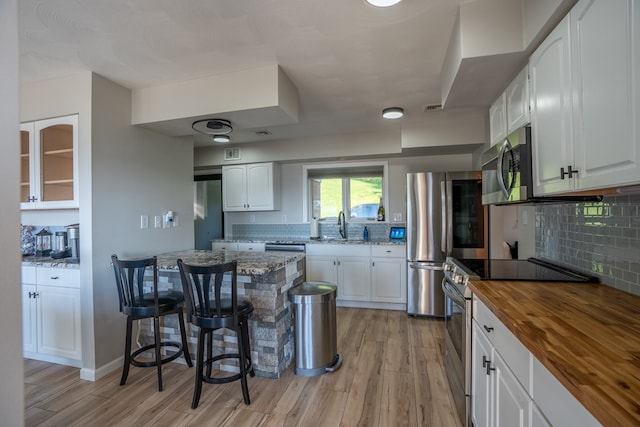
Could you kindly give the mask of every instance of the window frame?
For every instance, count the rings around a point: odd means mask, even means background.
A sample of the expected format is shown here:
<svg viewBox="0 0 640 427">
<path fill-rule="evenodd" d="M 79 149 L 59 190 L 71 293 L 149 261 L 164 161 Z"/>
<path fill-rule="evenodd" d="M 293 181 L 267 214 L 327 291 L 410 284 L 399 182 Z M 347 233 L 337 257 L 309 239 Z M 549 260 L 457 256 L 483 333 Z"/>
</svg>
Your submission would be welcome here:
<svg viewBox="0 0 640 427">
<path fill-rule="evenodd" d="M 388 196 L 388 161 L 383 161 L 344 162 L 308 164 L 303 165 L 303 199 L 305 202 L 303 205 L 303 221 L 310 222 L 309 212 L 312 201 L 309 189 L 309 171 L 328 169 L 344 169 L 345 174 L 351 174 L 359 169 L 369 169 L 373 167 L 382 167 L 382 195 L 383 205 L 387 212 Z M 371 222 L 371 220 L 363 219 L 352 219 L 347 215 L 345 220 L 353 222 Z M 343 199 L 343 205 L 347 202 Z M 385 217 L 385 223 L 389 220 Z"/>
</svg>

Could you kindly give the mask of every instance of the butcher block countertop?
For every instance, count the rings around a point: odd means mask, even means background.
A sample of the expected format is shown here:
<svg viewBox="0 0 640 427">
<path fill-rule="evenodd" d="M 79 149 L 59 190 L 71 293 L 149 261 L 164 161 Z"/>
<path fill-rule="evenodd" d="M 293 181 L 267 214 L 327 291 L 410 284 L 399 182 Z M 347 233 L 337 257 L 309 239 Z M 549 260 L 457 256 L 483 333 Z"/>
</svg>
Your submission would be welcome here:
<svg viewBox="0 0 640 427">
<path fill-rule="evenodd" d="M 493 281 L 473 281 L 469 286 L 479 298 L 556 378 L 605 426 L 640 426 L 640 297 L 626 293 L 605 285 L 549 282 Z"/>
</svg>

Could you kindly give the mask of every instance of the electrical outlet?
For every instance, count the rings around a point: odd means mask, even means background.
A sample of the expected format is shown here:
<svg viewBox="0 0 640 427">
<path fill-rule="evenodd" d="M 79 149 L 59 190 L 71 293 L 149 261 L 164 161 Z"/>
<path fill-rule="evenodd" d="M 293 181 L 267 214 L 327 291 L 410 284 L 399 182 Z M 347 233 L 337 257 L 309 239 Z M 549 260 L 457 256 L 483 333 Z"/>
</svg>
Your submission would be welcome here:
<svg viewBox="0 0 640 427">
<path fill-rule="evenodd" d="M 249 219 L 250 223 L 255 223 L 255 215 L 253 214 L 251 215 L 250 215 Z"/>
<path fill-rule="evenodd" d="M 173 223 L 173 227 L 178 227 L 179 225 L 179 216 L 174 214 L 173 220 L 172 225 Z"/>
<path fill-rule="evenodd" d="M 161 228 L 162 226 L 162 217 L 161 215 L 157 215 L 155 216 L 154 217 L 154 228 Z"/>
<path fill-rule="evenodd" d="M 287 216 L 288 215 L 284 214 L 282 216 L 282 223 L 286 223 L 287 221 Z"/>
<path fill-rule="evenodd" d="M 147 229 L 149 225 L 148 223 L 149 219 L 148 215 L 141 215 L 140 218 L 140 228 L 143 229 Z"/>
</svg>

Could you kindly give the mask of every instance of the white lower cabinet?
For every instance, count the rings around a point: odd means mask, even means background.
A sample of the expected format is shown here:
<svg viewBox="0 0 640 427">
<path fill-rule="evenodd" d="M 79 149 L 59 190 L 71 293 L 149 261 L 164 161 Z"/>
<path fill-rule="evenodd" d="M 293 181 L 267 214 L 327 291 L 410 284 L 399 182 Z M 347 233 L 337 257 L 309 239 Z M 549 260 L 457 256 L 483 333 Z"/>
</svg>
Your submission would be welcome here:
<svg viewBox="0 0 640 427">
<path fill-rule="evenodd" d="M 306 281 L 326 281 L 338 285 L 337 298 L 339 304 L 349 305 L 349 302 L 355 302 L 355 306 L 399 309 L 400 305 L 406 303 L 406 250 L 404 245 L 333 244 L 315 244 L 306 246 Z"/>
<path fill-rule="evenodd" d="M 508 427 L 521 427 L 530 426 L 530 415 L 532 400 L 502 358 L 499 353 L 486 336 L 477 322 L 473 320 L 472 369 L 472 419 L 475 427 L 503 426 Z"/>
<path fill-rule="evenodd" d="M 371 276 L 372 292 L 371 299 L 375 302 L 406 303 L 406 297 L 407 285 L 406 287 L 407 275 L 406 248 L 404 245 L 400 246 L 380 245 L 371 247 L 371 261 L 372 271 Z"/>
<path fill-rule="evenodd" d="M 586 409 L 526 348 L 506 327 L 475 295 L 473 301 L 472 344 L 472 376 L 471 393 L 472 419 L 474 427 L 508 427 L 591 426 L 601 425 Z"/>
<path fill-rule="evenodd" d="M 81 356 L 80 284 L 78 269 L 23 267 L 23 345 L 25 357 L 76 366 L 80 366 Z"/>
</svg>

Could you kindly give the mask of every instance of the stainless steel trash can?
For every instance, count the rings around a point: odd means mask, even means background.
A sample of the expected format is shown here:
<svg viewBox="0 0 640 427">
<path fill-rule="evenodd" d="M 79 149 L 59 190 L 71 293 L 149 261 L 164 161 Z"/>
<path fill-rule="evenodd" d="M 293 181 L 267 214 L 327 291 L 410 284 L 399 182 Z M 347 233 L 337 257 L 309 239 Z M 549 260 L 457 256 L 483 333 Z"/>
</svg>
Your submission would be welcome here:
<svg viewBox="0 0 640 427">
<path fill-rule="evenodd" d="M 293 305 L 295 346 L 295 374 L 302 376 L 315 376 L 338 369 L 342 363 L 342 357 L 337 352 L 336 309 L 335 301 L 337 286 L 327 282 L 306 282 L 289 290 L 289 299 Z"/>
</svg>

